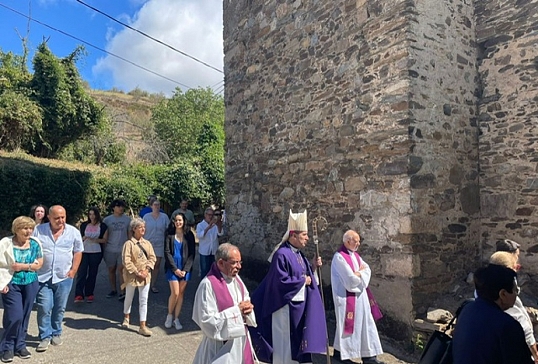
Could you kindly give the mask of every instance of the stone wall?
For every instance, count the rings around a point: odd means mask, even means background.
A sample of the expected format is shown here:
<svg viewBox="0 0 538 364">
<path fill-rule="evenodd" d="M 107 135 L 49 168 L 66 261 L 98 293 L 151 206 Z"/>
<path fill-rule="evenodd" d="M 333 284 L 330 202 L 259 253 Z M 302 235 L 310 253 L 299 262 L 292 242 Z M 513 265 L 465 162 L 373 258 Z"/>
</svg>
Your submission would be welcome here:
<svg viewBox="0 0 538 364">
<path fill-rule="evenodd" d="M 480 1 L 476 9 L 477 21 L 477 39 L 480 67 L 480 113 L 479 118 L 481 134 L 480 141 L 480 162 L 482 233 L 481 239 L 484 257 L 488 256 L 493 249 L 495 240 L 506 237 L 521 242 L 523 251 L 520 258 L 524 273 L 538 275 L 538 175 L 538 9 L 538 1 L 494 1 Z M 538 295 L 538 287 L 533 279 L 529 287 Z"/>
<path fill-rule="evenodd" d="M 422 160 L 422 170 L 411 176 L 410 187 L 412 206 L 410 232 L 414 256 L 420 267 L 420 275 L 415 278 L 413 288 L 414 306 L 419 314 L 423 314 L 438 292 L 448 292 L 475 266 L 478 254 L 479 220 L 478 137 L 476 83 L 478 78 L 475 41 L 474 8 L 470 0 L 454 1 L 417 1 L 409 25 L 412 41 L 409 51 L 409 73 L 411 77 L 410 100 L 411 119 L 410 133 L 415 145 L 411 155 Z"/>
<path fill-rule="evenodd" d="M 330 260 L 346 229 L 357 229 L 363 237 L 361 253 L 375 273 L 371 286 L 387 317 L 380 322 L 391 335 L 401 339 L 409 338 L 411 321 L 440 295 L 452 289 L 480 260 L 480 199 L 478 119 L 481 84 L 478 70 L 474 5 L 470 0 L 433 1 L 389 0 L 278 1 L 262 0 L 224 0 L 227 212 L 231 240 L 240 246 L 245 260 L 244 273 L 261 280 L 267 267 L 266 258 L 285 231 L 289 209 L 296 211 L 308 208 L 310 219 L 322 214 L 329 222 L 328 228 L 320 234 L 320 253 L 325 260 L 324 279 L 328 283 Z M 309 243 L 307 254 L 314 255 L 314 243 Z"/>
</svg>

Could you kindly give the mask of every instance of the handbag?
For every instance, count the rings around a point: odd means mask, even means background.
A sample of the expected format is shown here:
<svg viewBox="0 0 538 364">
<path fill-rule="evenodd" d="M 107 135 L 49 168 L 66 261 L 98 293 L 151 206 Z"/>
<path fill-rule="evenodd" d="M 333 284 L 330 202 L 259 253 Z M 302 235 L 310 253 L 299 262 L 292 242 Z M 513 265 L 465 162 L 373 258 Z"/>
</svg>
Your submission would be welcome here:
<svg viewBox="0 0 538 364">
<path fill-rule="evenodd" d="M 375 321 L 376 321 L 380 320 L 383 316 L 383 315 L 378 304 L 373 295 L 373 294 L 368 286 L 366 289 L 366 291 L 369 302 L 372 315 Z"/>
<path fill-rule="evenodd" d="M 454 328 L 456 320 L 465 305 L 473 300 L 465 300 L 457 310 L 454 316 L 442 331 L 437 330 L 432 333 L 424 349 L 418 364 L 453 364 L 452 349 L 452 337 L 446 333 L 447 331 Z"/>
</svg>

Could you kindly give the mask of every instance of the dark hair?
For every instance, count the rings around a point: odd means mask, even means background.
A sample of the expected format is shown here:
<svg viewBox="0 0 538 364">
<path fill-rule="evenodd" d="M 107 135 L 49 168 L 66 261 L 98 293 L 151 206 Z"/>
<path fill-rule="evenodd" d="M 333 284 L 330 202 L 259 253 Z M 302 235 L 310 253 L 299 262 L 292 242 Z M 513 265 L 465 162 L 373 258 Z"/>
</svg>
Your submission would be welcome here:
<svg viewBox="0 0 538 364">
<path fill-rule="evenodd" d="M 35 220 L 35 212 L 38 207 L 42 207 L 43 208 L 45 213 L 41 223 L 45 223 L 49 222 L 48 215 L 48 209 L 45 205 L 41 204 L 35 204 L 37 205 L 33 205 L 30 210 L 29 217 L 30 217 Z"/>
<path fill-rule="evenodd" d="M 513 293 L 515 283 L 515 279 L 517 276 L 516 272 L 512 269 L 500 265 L 490 264 L 485 267 L 479 268 L 474 274 L 474 281 L 475 287 L 478 297 L 488 301 L 496 301 L 499 297 L 499 292 L 503 289 L 510 293 Z"/>
<path fill-rule="evenodd" d="M 117 206 L 126 207 L 126 205 L 124 201 L 120 199 L 116 199 L 114 200 L 113 200 L 109 207 L 112 211 L 113 209 L 113 208 Z"/>
<path fill-rule="evenodd" d="M 512 253 L 516 252 L 520 247 L 520 245 L 516 242 L 512 240 L 506 239 L 502 239 L 504 240 L 498 240 L 496 243 L 496 251 L 504 251 Z"/>
<path fill-rule="evenodd" d="M 184 224 L 183 229 L 184 234 L 186 234 L 188 230 L 187 226 L 187 224 L 188 226 L 186 217 L 183 213 L 179 212 L 177 213 L 172 215 L 170 221 L 167 231 L 167 234 L 170 235 L 174 235 L 176 230 L 175 225 L 175 217 L 179 216 L 178 215 L 182 216 Z"/>
<path fill-rule="evenodd" d="M 100 211 L 98 208 L 98 207 L 93 206 L 89 208 L 88 207 L 87 218 L 88 216 L 87 222 L 90 223 L 91 223 L 90 217 L 89 216 L 89 212 L 92 211 L 94 212 L 96 220 L 96 223 L 101 223 L 102 219 L 101 218 Z"/>
</svg>

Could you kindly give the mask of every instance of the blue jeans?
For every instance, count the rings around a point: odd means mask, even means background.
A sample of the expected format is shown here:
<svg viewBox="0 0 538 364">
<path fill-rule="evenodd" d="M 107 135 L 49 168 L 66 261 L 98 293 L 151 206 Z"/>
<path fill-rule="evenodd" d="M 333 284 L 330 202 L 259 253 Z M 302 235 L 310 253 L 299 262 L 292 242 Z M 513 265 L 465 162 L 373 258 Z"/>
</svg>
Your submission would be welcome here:
<svg viewBox="0 0 538 364">
<path fill-rule="evenodd" d="M 16 352 L 26 347 L 26 339 L 29 320 L 34 302 L 39 286 L 38 282 L 36 281 L 26 285 L 19 285 L 8 283 L 9 292 L 5 294 L 1 294 L 4 308 L 3 321 L 4 334 L 0 346 L 0 350 L 5 351 L 7 350 Z"/>
<path fill-rule="evenodd" d="M 73 282 L 73 278 L 68 278 L 60 282 L 53 284 L 51 279 L 44 283 L 39 283 L 40 286 L 37 297 L 37 316 L 40 341 L 53 336 L 60 336 L 62 333 L 62 323 L 68 298 L 72 287 Z"/>
<path fill-rule="evenodd" d="M 211 266 L 215 260 L 215 259 L 214 255 L 204 255 L 200 254 L 200 278 L 203 279 L 208 273 L 211 268 Z"/>
</svg>

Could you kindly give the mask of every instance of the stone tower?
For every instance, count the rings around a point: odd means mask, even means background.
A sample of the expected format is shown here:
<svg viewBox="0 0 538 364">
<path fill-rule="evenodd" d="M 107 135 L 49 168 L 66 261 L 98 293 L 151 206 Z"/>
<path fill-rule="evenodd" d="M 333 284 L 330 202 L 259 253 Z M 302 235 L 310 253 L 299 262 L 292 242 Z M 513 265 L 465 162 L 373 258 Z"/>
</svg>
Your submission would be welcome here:
<svg viewBox="0 0 538 364">
<path fill-rule="evenodd" d="M 308 209 L 310 218 L 323 214 L 330 224 L 320 236 L 321 256 L 329 262 L 346 229 L 357 229 L 363 238 L 361 253 L 376 273 L 371 286 L 385 312 L 393 337 L 409 339 L 411 321 L 436 298 L 451 289 L 491 251 L 491 240 L 509 232 L 528 249 L 538 234 L 538 179 L 535 129 L 538 125 L 538 1 L 458 0 L 224 0 L 225 104 L 227 210 L 231 239 L 242 248 L 249 274 L 263 273 L 266 257 L 285 232 L 288 210 Z M 323 275 L 328 282 L 328 263 Z"/>
</svg>

